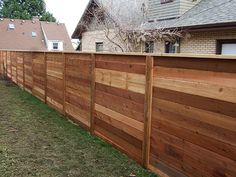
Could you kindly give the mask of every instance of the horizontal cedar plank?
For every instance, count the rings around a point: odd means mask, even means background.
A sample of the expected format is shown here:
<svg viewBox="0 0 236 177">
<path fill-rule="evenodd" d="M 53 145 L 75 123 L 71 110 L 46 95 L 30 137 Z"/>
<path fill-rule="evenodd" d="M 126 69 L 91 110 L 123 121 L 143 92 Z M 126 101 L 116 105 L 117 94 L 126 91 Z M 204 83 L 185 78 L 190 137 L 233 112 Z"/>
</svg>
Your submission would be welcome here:
<svg viewBox="0 0 236 177">
<path fill-rule="evenodd" d="M 56 89 L 63 89 L 63 80 L 61 79 L 56 78 L 51 76 L 47 76 L 47 85 L 51 85 L 49 86 Z"/>
<path fill-rule="evenodd" d="M 108 93 L 109 94 L 115 95 L 123 98 L 128 99 L 135 102 L 142 104 L 144 104 L 144 94 L 137 93 L 127 90 L 125 90 L 109 86 L 102 84 L 96 83 L 96 90 Z"/>
<path fill-rule="evenodd" d="M 63 66 L 56 66 L 58 65 L 54 66 L 56 65 L 51 66 L 47 64 L 47 70 L 58 72 L 63 73 Z"/>
<path fill-rule="evenodd" d="M 182 150 L 184 152 L 184 156 L 180 156 L 182 157 L 183 166 L 182 166 L 184 171 L 186 167 L 190 165 L 193 167 L 197 168 L 197 171 L 200 171 L 211 172 L 212 175 L 216 170 L 221 169 L 222 173 L 231 174 L 229 173 L 234 174 L 236 170 L 235 165 L 236 167 L 235 161 L 208 150 L 199 146 L 194 144 L 187 141 L 183 141 L 182 139 L 164 132 L 159 131 L 155 131 L 156 137 L 156 138 L 151 149 L 152 153 L 157 153 L 159 155 L 160 151 L 155 150 L 160 147 L 161 144 L 165 144 L 170 145 L 174 148 L 178 148 Z M 168 154 L 171 156 L 175 157 L 177 155 L 168 149 L 167 149 L 168 150 L 163 153 Z M 192 160 L 191 164 L 188 160 Z"/>
<path fill-rule="evenodd" d="M 88 87 L 84 87 L 80 86 L 79 88 L 79 86 L 76 88 L 71 87 L 73 86 L 67 85 L 66 86 L 66 91 L 67 93 L 81 98 L 85 100 L 90 101 L 91 99 L 90 91 Z"/>
<path fill-rule="evenodd" d="M 55 77 L 55 78 L 59 79 L 63 79 L 63 73 L 61 72 L 59 72 L 51 70 L 47 70 L 47 76 Z"/>
<path fill-rule="evenodd" d="M 39 87 L 35 84 L 33 86 L 33 91 L 34 91 L 42 95 L 46 94 L 45 93 L 44 89 L 43 91 L 44 87 L 43 88 L 43 89 Z"/>
<path fill-rule="evenodd" d="M 236 118 L 236 103 L 232 103 L 218 100 L 204 97 L 199 96 L 170 90 L 154 87 L 153 90 L 153 97 L 155 98 L 159 98 L 164 100 L 171 101 L 181 104 L 186 105 L 205 110 L 222 114 Z"/>
<path fill-rule="evenodd" d="M 190 117 L 193 119 L 194 119 L 207 123 L 223 128 L 233 131 L 235 131 L 236 129 L 236 123 L 235 118 L 234 118 L 220 114 L 204 110 L 180 104 L 164 100 L 155 98 L 153 98 L 153 110 L 157 109 L 155 108 L 161 109 L 175 113 L 183 116 Z"/>
<path fill-rule="evenodd" d="M 155 109 L 153 112 L 153 125 L 151 126 L 155 127 L 157 123 L 155 120 L 163 120 L 175 125 L 181 127 L 188 129 L 194 133 L 206 136 L 206 138 L 208 137 L 213 139 L 213 141 L 215 140 L 223 142 L 227 144 L 235 143 L 236 145 L 236 140 L 234 140 L 236 136 L 236 131 L 232 131 L 219 127 L 214 126 L 214 125 L 197 120 L 190 118 L 192 117 L 188 117 L 181 115 L 176 114 L 165 110 L 159 109 Z M 235 149 L 236 151 L 236 147 L 235 145 Z M 236 153 L 235 151 L 235 155 L 236 157 Z M 232 151 L 230 154 L 233 153 Z M 223 152 L 226 153 L 226 151 Z"/>
<path fill-rule="evenodd" d="M 100 112 L 108 116 L 112 117 L 112 118 L 125 123 L 128 124 L 133 127 L 137 129 L 142 132 L 144 131 L 144 125 L 143 123 L 126 116 L 112 110 L 97 104 L 95 104 L 95 110 Z"/>
<path fill-rule="evenodd" d="M 46 100 L 47 98 L 47 104 L 52 107 L 59 111 L 61 114 L 63 111 L 63 105 L 58 102 L 49 96 L 47 96 Z"/>
<path fill-rule="evenodd" d="M 88 111 L 85 111 L 81 109 L 77 109 L 79 108 L 67 102 L 65 104 L 65 108 L 66 114 L 70 115 L 71 116 L 83 124 L 88 127 L 90 127 L 90 122 L 88 121 L 90 121 L 89 117 L 90 119 L 89 115 L 90 116 Z"/>
<path fill-rule="evenodd" d="M 71 77 L 76 76 L 78 78 L 84 79 L 88 79 L 89 80 L 91 76 L 92 75 L 88 72 L 83 72 L 83 70 L 78 71 L 80 70 L 74 71 L 76 70 L 70 70 L 66 69 L 66 75 L 69 76 L 73 76 Z"/>
<path fill-rule="evenodd" d="M 41 85 L 44 86 L 45 82 L 44 78 L 43 77 L 39 77 L 35 75 L 33 75 L 33 82 Z"/>
<path fill-rule="evenodd" d="M 80 55 L 76 54 L 65 54 L 66 59 L 68 64 L 74 65 L 73 64 L 73 62 L 75 62 L 79 60 L 87 61 L 85 60 L 90 61 L 91 61 L 91 55 L 89 54 L 78 54 Z"/>
<path fill-rule="evenodd" d="M 70 76 L 66 75 L 66 83 L 71 82 L 75 84 L 87 87 L 90 87 L 91 85 L 91 81 L 88 79 L 82 79 L 75 76 Z"/>
<path fill-rule="evenodd" d="M 172 90 L 185 93 L 201 96 L 229 102 L 236 103 L 236 88 L 224 86 L 216 84 L 209 84 L 200 82 L 196 82 L 189 80 L 180 80 L 154 77 L 154 81 L 153 83 L 154 87 L 158 87 L 160 88 Z"/>
<path fill-rule="evenodd" d="M 184 58 L 164 57 L 155 57 L 154 64 L 154 66 L 160 66 L 164 67 L 177 68 L 192 69 L 199 70 L 212 71 L 219 72 L 232 73 L 236 73 L 236 69 L 235 65 L 236 65 L 234 60 L 215 60 L 203 58 L 202 59 L 196 58 Z"/>
<path fill-rule="evenodd" d="M 81 109 L 89 112 L 90 110 L 90 101 L 84 99 L 75 95 L 73 95 L 70 93 L 66 92 L 66 102 L 67 102 L 77 107 L 79 108 L 77 109 Z"/>
<path fill-rule="evenodd" d="M 131 64 L 141 64 L 145 65 L 146 63 L 146 57 L 144 56 L 132 56 L 116 55 L 96 55 L 96 62 L 99 61 L 104 61 L 115 62 L 119 62 Z"/>
<path fill-rule="evenodd" d="M 83 72 L 87 74 L 88 76 L 91 72 L 91 67 L 90 65 L 92 64 L 86 64 L 88 63 L 81 62 L 81 64 L 77 65 L 68 65 L 67 63 L 66 68 L 68 71 L 75 71 L 73 72 L 83 73 Z"/>
<path fill-rule="evenodd" d="M 144 122 L 144 114 L 143 109 L 144 111 L 144 105 L 142 104 L 137 103 L 121 97 L 115 96 L 111 94 L 107 94 L 107 93 L 96 90 L 95 93 L 95 103 L 103 106 L 110 109 L 115 111 L 126 116 L 141 122 Z"/>
<path fill-rule="evenodd" d="M 101 138 L 106 141 L 110 144 L 111 144 L 118 149 L 126 154 L 131 158 L 139 163 L 141 163 L 141 150 L 136 148 L 136 147 L 131 144 L 128 143 L 121 138 L 104 129 L 103 129 L 100 127 L 95 127 L 95 135 L 99 136 Z"/>
<path fill-rule="evenodd" d="M 133 110 L 137 112 L 143 113 L 144 105 L 145 104 L 141 104 L 136 102 L 129 99 L 124 98 L 122 97 L 107 93 L 102 91 L 96 90 L 96 98 L 97 96 L 96 101 L 97 99 L 101 99 L 103 98 L 104 100 L 107 99 L 106 101 L 111 103 L 114 104 L 119 104 L 116 106 L 120 106 L 123 107 L 127 109 Z"/>
<path fill-rule="evenodd" d="M 140 74 L 135 74 L 131 73 L 121 72 L 111 70 L 101 69 L 96 69 L 95 72 L 96 78 L 96 82 L 110 86 L 123 89 L 132 91 L 138 93 L 144 94 L 145 90 L 145 76 Z"/>
<path fill-rule="evenodd" d="M 53 54 L 48 53 L 46 54 L 47 60 L 54 61 L 59 61 L 63 60 L 63 56 L 62 53 L 51 53 Z"/>
<path fill-rule="evenodd" d="M 162 162 L 156 159 L 151 156 L 150 158 L 150 162 L 148 166 L 148 169 L 153 172 L 157 174 L 162 177 L 188 177 L 186 176 L 182 173 L 173 168 L 170 168 L 169 166 Z"/>
<path fill-rule="evenodd" d="M 78 68 L 78 70 L 84 68 L 86 70 L 91 70 L 91 67 L 92 61 L 88 60 L 67 60 L 66 67 L 70 69 L 74 69 Z"/>
<path fill-rule="evenodd" d="M 145 74 L 145 65 L 143 64 L 134 64 L 119 62 L 103 61 L 96 61 L 96 68 L 106 69 L 118 71 L 131 73 L 144 74 Z"/>
<path fill-rule="evenodd" d="M 156 140 L 155 139 L 157 135 L 153 133 L 156 131 L 154 130 L 159 130 L 165 132 L 169 134 L 180 138 L 183 140 L 191 142 L 195 144 L 211 151 L 222 155 L 231 159 L 235 159 L 235 146 L 228 143 L 227 143 L 213 139 L 203 135 L 200 133 L 196 133 L 193 131 L 189 130 L 189 129 L 178 126 L 177 125 L 167 121 L 163 120 L 158 120 L 156 119 L 153 124 L 155 124 L 155 126 L 152 126 L 152 140 Z"/>
<path fill-rule="evenodd" d="M 169 68 L 156 66 L 155 68 L 154 66 L 154 77 L 168 78 L 186 80 L 191 80 L 195 82 L 199 81 L 200 82 L 206 83 L 219 84 L 230 87 L 236 87 L 236 82 L 234 82 L 236 77 L 236 73 L 227 73 L 219 72 L 207 71 L 197 70 L 178 68 Z"/>
<path fill-rule="evenodd" d="M 36 70 L 37 69 L 33 68 L 33 74 L 41 77 L 45 77 L 45 73 L 41 71 L 41 70 L 45 68 L 40 68 L 40 70 Z"/>
<path fill-rule="evenodd" d="M 63 104 L 63 91 L 59 90 L 52 89 L 47 87 L 47 96 L 51 98 L 57 102 L 61 104 Z"/>
<path fill-rule="evenodd" d="M 99 127 L 106 130 L 115 135 L 119 137 L 124 140 L 138 149 L 142 150 L 142 141 L 141 141 L 130 135 L 119 129 L 115 127 L 110 124 L 108 124 L 102 120 L 95 118 L 95 131 L 97 126 L 98 127 Z"/>
<path fill-rule="evenodd" d="M 200 159 L 196 159 L 191 156 L 193 156 L 191 153 L 187 154 L 185 150 L 186 149 L 183 149 L 184 145 L 184 141 L 181 142 L 181 139 L 175 138 L 174 136 L 170 136 L 166 133 L 164 138 L 161 133 L 160 133 L 157 139 L 153 143 L 151 147 L 150 162 L 152 165 L 157 166 L 157 163 L 160 162 L 167 164 L 170 169 L 174 171 L 176 171 L 173 169 L 176 169 L 187 175 L 189 177 L 207 177 L 211 176 L 210 168 L 211 170 L 210 163 L 208 166 L 203 163 L 201 163 Z M 192 163 L 186 163 L 184 159 L 188 159 L 192 161 Z M 170 177 L 174 177 L 177 175 L 175 174 L 171 174 L 172 176 Z"/>
<path fill-rule="evenodd" d="M 94 117 L 96 117 L 96 118 L 101 120 L 119 129 L 136 138 L 141 141 L 143 141 L 143 132 L 140 131 L 124 122 L 114 119 L 113 118 L 98 111 L 94 111 Z"/>
</svg>

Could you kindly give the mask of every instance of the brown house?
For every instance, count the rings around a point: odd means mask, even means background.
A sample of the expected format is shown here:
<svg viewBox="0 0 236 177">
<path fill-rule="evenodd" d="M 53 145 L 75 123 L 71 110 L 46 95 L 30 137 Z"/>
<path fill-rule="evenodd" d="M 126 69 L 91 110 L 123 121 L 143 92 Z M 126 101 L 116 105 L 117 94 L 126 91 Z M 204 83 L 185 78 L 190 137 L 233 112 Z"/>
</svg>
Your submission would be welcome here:
<svg viewBox="0 0 236 177">
<path fill-rule="evenodd" d="M 21 50 L 37 50 L 60 51 L 72 51 L 74 50 L 69 36 L 66 29 L 65 24 L 59 23 L 46 22 L 42 22 L 35 18 L 32 20 L 28 20 L 10 19 L 0 18 L 0 49 Z"/>
</svg>

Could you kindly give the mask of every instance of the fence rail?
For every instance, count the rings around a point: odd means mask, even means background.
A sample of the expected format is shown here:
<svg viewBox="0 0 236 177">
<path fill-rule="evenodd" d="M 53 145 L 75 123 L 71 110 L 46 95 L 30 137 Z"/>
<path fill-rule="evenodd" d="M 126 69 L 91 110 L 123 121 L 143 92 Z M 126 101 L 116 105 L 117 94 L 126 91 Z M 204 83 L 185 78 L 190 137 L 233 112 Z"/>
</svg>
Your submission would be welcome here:
<svg viewBox="0 0 236 177">
<path fill-rule="evenodd" d="M 139 55 L 72 53 L 61 53 L 14 51 L 0 51 L 0 73 L 7 76 L 18 85 L 63 114 L 77 122 L 92 133 L 104 139 L 144 166 L 160 174 L 175 177 L 212 177 L 235 176 L 236 172 L 236 61 L 234 57 L 208 56 L 151 56 Z"/>
</svg>

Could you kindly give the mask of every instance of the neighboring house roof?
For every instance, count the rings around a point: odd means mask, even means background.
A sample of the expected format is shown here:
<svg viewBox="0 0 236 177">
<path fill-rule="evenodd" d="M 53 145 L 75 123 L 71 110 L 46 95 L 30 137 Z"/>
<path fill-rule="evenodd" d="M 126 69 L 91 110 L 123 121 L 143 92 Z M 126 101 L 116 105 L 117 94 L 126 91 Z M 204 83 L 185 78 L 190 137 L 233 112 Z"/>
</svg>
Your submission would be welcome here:
<svg viewBox="0 0 236 177">
<path fill-rule="evenodd" d="M 114 21 L 118 24 L 127 24 L 125 25 L 127 28 L 131 26 L 131 24 L 134 26 L 140 26 L 141 23 L 143 23 L 144 16 L 141 12 L 142 5 L 148 0 L 90 0 L 74 32 L 72 36 L 72 38 L 79 38 L 82 32 L 86 31 L 83 22 L 87 20 L 86 15 L 92 15 L 87 12 L 89 12 L 91 7 L 95 4 L 99 7 L 100 7 L 104 8 L 106 15 L 107 15 Z"/>
<path fill-rule="evenodd" d="M 55 23 L 41 22 L 41 26 L 44 33 L 48 40 L 63 41 L 64 45 L 64 50 L 68 51 L 69 50 L 74 50 L 72 43 L 69 37 L 69 35 L 66 28 L 65 24 L 61 23 Z"/>
<path fill-rule="evenodd" d="M 212 26 L 221 26 L 227 24 L 231 24 L 236 23 L 236 0 L 201 0 L 198 4 L 185 13 L 184 15 L 177 19 L 168 20 L 151 22 L 147 22 L 142 25 L 142 29 L 147 29 L 145 30 L 160 28 L 186 28 L 184 27 L 197 28 L 197 27 L 202 28 Z"/>
<path fill-rule="evenodd" d="M 46 41 L 45 43 L 46 38 L 49 39 L 51 38 L 51 34 L 55 32 L 57 39 L 55 40 L 63 40 L 64 46 L 65 44 L 64 50 L 70 50 L 70 51 L 74 50 L 71 43 L 70 39 L 64 24 L 62 24 L 43 22 L 36 20 L 30 20 L 8 19 L 2 18 L 4 19 L 0 19 L 0 47 L 1 49 L 22 50 L 47 50 Z M 15 29 L 9 29 L 9 24 L 14 24 Z M 45 34 L 50 36 L 44 36 L 42 29 L 42 26 L 46 27 L 45 28 Z M 36 36 L 32 36 L 32 32 L 36 34 Z M 53 34 L 52 37 L 54 39 Z"/>
</svg>

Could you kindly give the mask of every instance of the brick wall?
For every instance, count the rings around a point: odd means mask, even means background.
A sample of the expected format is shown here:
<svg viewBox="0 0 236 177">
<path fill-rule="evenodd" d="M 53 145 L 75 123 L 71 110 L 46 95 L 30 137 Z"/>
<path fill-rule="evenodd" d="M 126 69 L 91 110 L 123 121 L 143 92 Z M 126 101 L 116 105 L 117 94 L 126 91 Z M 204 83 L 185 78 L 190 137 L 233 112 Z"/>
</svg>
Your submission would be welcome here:
<svg viewBox="0 0 236 177">
<path fill-rule="evenodd" d="M 205 54 L 215 54 L 216 52 L 216 43 L 217 39 L 236 39 L 236 30 L 226 30 L 222 31 L 217 31 L 199 32 L 193 32 L 191 33 L 191 37 L 188 39 L 182 40 L 180 46 L 180 53 L 186 53 Z"/>
<path fill-rule="evenodd" d="M 180 49 L 180 53 L 184 53 L 203 54 L 215 54 L 216 52 L 216 40 L 219 39 L 236 39 L 236 30 L 224 30 L 220 31 L 211 31 L 203 32 L 205 31 L 197 32 L 192 32 L 190 38 L 181 40 Z M 85 51 L 93 52 L 96 50 L 95 47 L 95 43 L 98 42 L 104 42 L 104 51 L 107 52 L 121 52 L 118 47 L 114 45 L 106 39 L 106 38 L 103 31 L 90 31 L 84 33 L 82 39 L 82 50 Z M 160 41 L 154 44 L 154 53 L 160 54 L 165 52 L 165 43 L 164 41 Z M 137 52 L 141 52 L 144 51 L 144 44 L 142 48 L 143 49 L 138 49 Z"/>
</svg>

